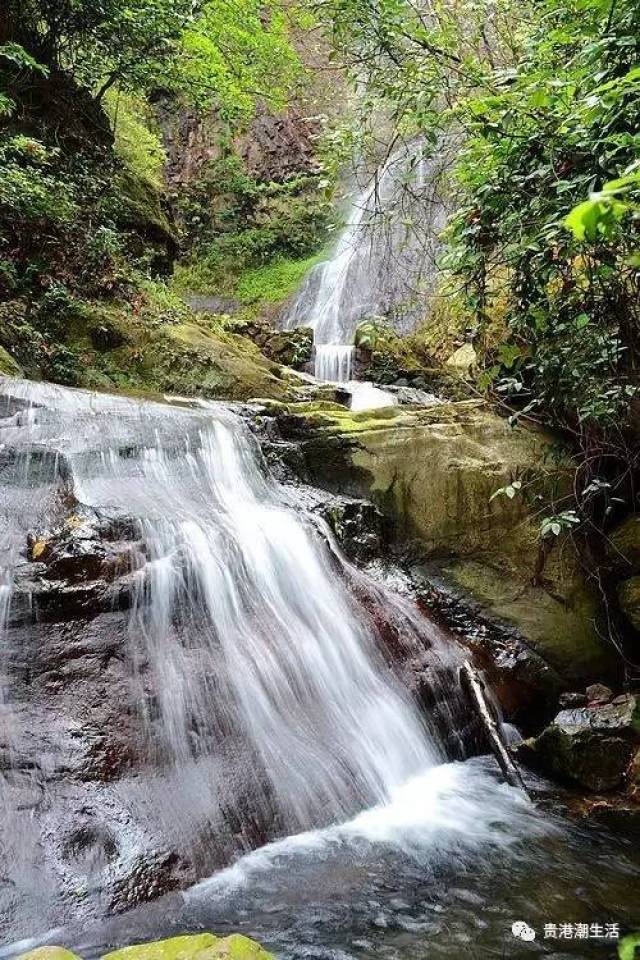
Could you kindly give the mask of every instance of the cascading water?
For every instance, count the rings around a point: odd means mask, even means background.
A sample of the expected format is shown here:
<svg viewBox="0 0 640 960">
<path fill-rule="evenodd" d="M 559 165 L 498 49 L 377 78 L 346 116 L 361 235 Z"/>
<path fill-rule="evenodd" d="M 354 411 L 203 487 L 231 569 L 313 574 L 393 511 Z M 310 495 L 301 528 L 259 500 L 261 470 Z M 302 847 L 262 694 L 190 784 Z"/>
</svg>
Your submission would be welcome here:
<svg viewBox="0 0 640 960">
<path fill-rule="evenodd" d="M 20 381 L 0 381 L 0 497 L 3 632 L 0 661 L 4 708 L 0 716 L 0 855 L 0 916 L 7 938 L 37 937 L 0 949 L 0 957 L 16 956 L 40 942 L 62 942 L 92 960 L 114 945 L 196 929 L 245 930 L 264 938 L 284 960 L 305 956 L 413 960 L 465 951 L 473 935 L 495 956 L 515 917 L 549 919 L 549 895 L 536 900 L 535 889 L 550 888 L 556 918 L 601 905 L 603 919 L 631 915 L 636 901 L 623 909 L 621 889 L 632 891 L 639 875 L 623 849 L 585 853 L 584 829 L 570 849 L 563 833 L 520 792 L 498 782 L 487 761 L 445 762 L 465 755 L 461 735 L 468 718 L 455 681 L 459 657 L 412 605 L 344 561 L 320 523 L 308 519 L 293 492 L 271 480 L 254 439 L 240 415 L 218 405 L 151 404 Z M 190 893 L 117 918 L 122 909 L 191 883 Z M 417 677 L 422 713 L 404 681 Z"/>
<path fill-rule="evenodd" d="M 315 350 L 314 374 L 320 381 L 347 382 L 352 379 L 353 364 L 355 348 L 349 345 L 333 344 L 316 344 Z"/>
<path fill-rule="evenodd" d="M 342 562 L 315 524 L 303 518 L 284 490 L 269 478 L 257 444 L 240 416 L 219 405 L 202 403 L 197 409 L 129 400 L 22 381 L 6 381 L 1 388 L 6 416 L 0 420 L 0 480 L 4 488 L 5 535 L 0 562 L 14 586 L 11 606 L 7 579 L 0 594 L 8 623 L 1 662 L 6 704 L 18 727 L 13 774 L 4 781 L 12 834 L 0 842 L 14 864 L 13 870 L 42 902 L 44 877 L 33 881 L 41 851 L 20 843 L 23 793 L 36 792 L 42 833 L 35 843 L 47 849 L 47 837 L 59 832 L 55 850 L 48 850 L 49 885 L 76 883 L 86 865 L 73 860 L 87 835 L 106 852 L 96 868 L 103 880 L 128 871 L 146 834 L 179 848 L 196 835 L 219 852 L 201 861 L 213 865 L 270 837 L 341 821 L 373 803 L 385 803 L 402 784 L 442 759 L 437 739 L 377 646 L 371 620 L 340 577 Z M 91 768 L 73 720 L 57 729 L 66 701 L 103 682 L 102 668 L 75 681 L 76 646 L 98 644 L 96 655 L 114 667 L 119 693 L 103 691 L 112 713 L 96 721 L 98 773 Z M 57 667 L 56 626 L 65 603 L 70 603 L 64 658 Z M 88 809 L 114 821 L 104 842 L 82 819 Z M 396 612 L 404 638 L 417 637 L 416 625 L 398 605 Z M 39 699 L 52 692 L 58 705 L 43 726 Z M 72 582 L 67 594 L 54 600 L 63 573 Z M 133 751 L 134 776 L 116 759 Z M 68 672 L 68 691 L 47 678 Z M 24 635 L 35 659 L 13 639 Z M 44 683 L 32 681 L 44 670 Z M 103 779 L 99 792 L 90 785 Z"/>
<path fill-rule="evenodd" d="M 400 332 L 408 332 L 422 316 L 435 283 L 435 260 L 439 247 L 438 236 L 444 224 L 444 206 L 438 191 L 438 161 L 425 159 L 419 142 L 393 154 L 352 201 L 346 224 L 331 258 L 312 269 L 282 321 L 285 328 L 303 325 L 313 327 L 315 344 L 315 375 L 321 379 L 343 381 L 351 378 L 353 349 L 350 345 L 358 323 L 367 317 L 388 316 Z"/>
</svg>

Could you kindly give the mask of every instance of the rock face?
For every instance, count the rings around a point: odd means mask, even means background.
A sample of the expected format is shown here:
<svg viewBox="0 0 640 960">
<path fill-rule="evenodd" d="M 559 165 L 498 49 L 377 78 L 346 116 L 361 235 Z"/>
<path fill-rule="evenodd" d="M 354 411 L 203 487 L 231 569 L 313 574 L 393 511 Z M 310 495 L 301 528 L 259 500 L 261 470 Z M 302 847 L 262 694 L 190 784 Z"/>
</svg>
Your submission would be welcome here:
<svg viewBox="0 0 640 960">
<path fill-rule="evenodd" d="M 634 629 L 640 632 L 640 516 L 634 515 L 629 517 L 612 532 L 609 537 L 607 556 L 608 566 L 615 585 L 621 611 Z"/>
<path fill-rule="evenodd" d="M 519 477 L 533 492 L 545 483 L 563 482 L 561 470 L 546 476 L 545 457 L 549 441 L 543 434 L 510 428 L 504 420 L 477 402 L 456 402 L 418 410 L 392 408 L 354 413 L 327 403 L 272 407 L 285 438 L 299 440 L 305 478 L 328 488 L 372 500 L 384 514 L 387 535 L 401 545 L 414 540 L 417 554 L 439 568 L 441 575 L 475 599 L 477 613 L 495 618 L 515 628 L 524 642 L 551 667 L 555 692 L 576 682 L 605 678 L 612 672 L 613 654 L 596 631 L 597 601 L 585 581 L 570 543 L 541 557 L 534 509 L 523 496 L 491 498 L 495 491 Z"/>
<path fill-rule="evenodd" d="M 520 750 L 521 758 L 548 773 L 596 792 L 616 790 L 628 783 L 633 775 L 632 766 L 640 745 L 640 700 L 629 693 L 615 698 L 609 703 L 595 702 L 588 706 L 562 710 L 540 736 L 525 743 Z"/>
</svg>

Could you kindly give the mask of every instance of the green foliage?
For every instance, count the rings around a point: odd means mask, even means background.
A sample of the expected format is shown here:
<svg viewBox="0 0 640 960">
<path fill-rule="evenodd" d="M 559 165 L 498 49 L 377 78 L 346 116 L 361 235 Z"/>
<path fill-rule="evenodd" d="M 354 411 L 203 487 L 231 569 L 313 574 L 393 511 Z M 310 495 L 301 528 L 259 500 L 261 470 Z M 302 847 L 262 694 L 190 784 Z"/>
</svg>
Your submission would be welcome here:
<svg viewBox="0 0 640 960">
<path fill-rule="evenodd" d="M 355 330 L 354 341 L 356 347 L 365 349 L 371 352 L 389 350 L 399 339 L 393 328 L 383 317 L 371 317 L 361 322 Z"/>
<path fill-rule="evenodd" d="M 619 960 L 635 960 L 640 950 L 640 932 L 636 931 L 623 936 L 618 945 L 618 954 Z"/>
<path fill-rule="evenodd" d="M 72 186 L 65 180 L 55 174 L 55 163 L 59 152 L 53 148 L 47 148 L 41 141 L 17 134 L 0 143 L 0 215 L 6 220 L 10 231 L 20 230 L 26 222 L 38 223 L 42 227 L 47 224 L 61 226 L 69 221 L 77 208 L 74 200 Z"/>
<path fill-rule="evenodd" d="M 235 296 L 243 305 L 264 304 L 276 304 L 284 302 L 297 288 L 308 271 L 322 259 L 322 253 L 298 260 L 277 259 L 265 265 L 245 270 L 240 276 L 235 287 Z"/>
<path fill-rule="evenodd" d="M 176 268 L 175 281 L 177 289 L 187 292 L 212 293 L 237 298 L 242 302 L 276 302 L 286 298 L 318 256 L 317 252 L 326 239 L 332 213 L 332 206 L 322 178 L 314 176 L 293 177 L 282 183 L 258 181 L 246 173 L 238 156 L 231 152 L 211 163 L 195 189 L 181 197 L 180 209 L 193 246 L 189 257 Z"/>
<path fill-rule="evenodd" d="M 286 5 L 276 0 L 236 0 L 231 4 L 224 0 L 208 0 L 185 31 L 182 39 L 183 51 L 178 63 L 178 87 L 187 90 L 196 103 L 205 104 L 210 103 L 212 90 L 224 118 L 232 120 L 251 118 L 257 94 L 277 110 L 284 106 L 296 81 L 300 79 L 302 70 L 299 60 L 289 39 Z"/>
<path fill-rule="evenodd" d="M 155 87 L 184 91 L 194 103 L 209 106 L 214 102 L 225 116 L 250 117 L 258 96 L 281 107 L 300 74 L 300 63 L 289 41 L 285 9 L 279 0 L 209 0 L 195 4 L 188 0 L 7 0 L 5 16 L 10 39 L 0 50 L 0 56 L 16 74 L 25 70 L 60 71 L 73 77 L 76 84 L 94 93 L 99 101 L 110 88 L 143 92 Z"/>
<path fill-rule="evenodd" d="M 148 182 L 155 190 L 163 189 L 163 175 L 166 156 L 159 133 L 155 132 L 149 109 L 142 98 L 111 90 L 105 97 L 105 108 L 110 120 L 115 140 L 115 151 L 136 179 Z"/>
<path fill-rule="evenodd" d="M 547 539 L 561 536 L 562 533 L 566 533 L 571 531 L 581 523 L 581 519 L 574 510 L 567 510 L 557 514 L 546 517 L 541 521 L 540 528 L 540 535 L 542 539 Z"/>
</svg>

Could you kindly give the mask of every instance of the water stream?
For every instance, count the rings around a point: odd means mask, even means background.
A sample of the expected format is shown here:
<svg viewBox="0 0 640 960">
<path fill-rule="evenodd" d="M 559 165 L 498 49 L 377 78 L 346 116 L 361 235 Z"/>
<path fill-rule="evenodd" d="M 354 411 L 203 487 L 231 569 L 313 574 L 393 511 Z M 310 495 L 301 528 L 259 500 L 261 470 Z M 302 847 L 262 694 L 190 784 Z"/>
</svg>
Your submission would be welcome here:
<svg viewBox="0 0 640 960">
<path fill-rule="evenodd" d="M 494 957 L 513 919 L 574 919 L 591 910 L 593 919 L 625 921 L 638 868 L 624 842 L 614 838 L 605 852 L 595 839 L 574 843 L 574 829 L 500 781 L 491 763 L 465 758 L 464 705 L 454 676 L 460 655 L 413 607 L 348 564 L 323 523 L 306 514 L 295 492 L 272 479 L 248 424 L 237 411 L 212 403 L 147 403 L 7 379 L 0 388 L 0 483 L 2 487 L 2 741 L 0 914 L 8 942 L 30 937 L 67 943 L 91 960 L 106 947 L 187 929 L 240 929 L 261 937 L 285 960 L 427 959 L 481 940 Z M 385 645 L 377 620 L 380 610 L 405 648 L 401 658 L 426 675 L 430 707 L 421 708 Z M 190 882 L 192 889 L 108 920 L 112 913 Z M 3 955 L 13 956 L 25 946 L 15 943 Z"/>
<path fill-rule="evenodd" d="M 215 864 L 268 838 L 340 822 L 372 804 L 385 803 L 402 784 L 441 761 L 443 744 L 385 658 L 371 618 L 346 585 L 347 566 L 327 530 L 303 515 L 287 491 L 270 479 L 256 442 L 240 415 L 220 405 L 205 403 L 183 407 L 134 401 L 24 381 L 6 381 L 1 389 L 4 416 L 0 421 L 2 503 L 3 635 L 0 661 L 5 718 L 16 730 L 15 741 L 2 732 L 8 756 L 1 794 L 7 810 L 1 844 L 11 863 L 15 893 L 8 902 L 47 901 L 58 882 L 81 883 L 85 862 L 75 854 L 88 834 L 100 853 L 93 882 L 128 874 L 132 860 L 144 854 L 146 833 L 171 849 L 200 840 L 203 863 Z M 105 689 L 107 714 L 90 715 L 103 676 L 100 670 L 76 680 L 64 657 L 97 633 L 95 656 L 117 657 L 113 689 Z M 438 647 L 438 636 L 390 597 L 406 641 Z M 77 723 L 55 676 L 69 673 L 69 696 L 88 697 L 86 725 Z M 85 727 L 94 730 L 100 762 L 96 773 L 83 772 L 88 760 L 82 743 Z M 61 616 L 68 621 L 60 652 L 48 653 Z M 440 678 L 453 677 L 455 654 L 442 649 Z M 94 817 L 115 819 L 96 841 Z M 39 850 L 22 840 L 26 817 Z M 36 644 L 34 658 L 23 663 L 25 644 Z M 75 591 L 90 590 L 79 614 Z M 115 731 L 101 729 L 107 717 L 117 718 Z M 36 793 L 35 830 L 28 796 Z M 443 704 L 458 697 L 453 681 Z M 132 756 L 120 772 L 117 756 Z M 43 878 L 31 889 L 39 863 Z"/>
</svg>

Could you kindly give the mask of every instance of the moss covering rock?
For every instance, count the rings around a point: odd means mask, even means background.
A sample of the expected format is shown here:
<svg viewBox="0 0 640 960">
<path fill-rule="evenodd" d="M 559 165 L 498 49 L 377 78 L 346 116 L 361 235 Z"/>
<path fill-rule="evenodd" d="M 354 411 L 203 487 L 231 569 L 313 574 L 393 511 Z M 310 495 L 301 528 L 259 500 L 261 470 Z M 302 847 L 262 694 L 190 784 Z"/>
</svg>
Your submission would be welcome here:
<svg viewBox="0 0 640 960">
<path fill-rule="evenodd" d="M 640 631 L 640 576 L 635 576 L 619 585 L 618 590 L 618 595 L 621 607 L 624 613 L 635 629 Z"/>
<path fill-rule="evenodd" d="M 566 485 L 568 469 L 550 458 L 551 439 L 543 433 L 511 427 L 481 402 L 465 401 L 417 409 L 393 407 L 355 413 L 328 402 L 271 405 L 287 438 L 300 440 L 307 479 L 339 492 L 372 500 L 384 514 L 389 535 L 403 546 L 413 540 L 420 554 L 438 564 L 444 575 L 480 604 L 481 612 L 516 627 L 528 645 L 555 669 L 565 683 L 610 676 L 614 655 L 597 630 L 598 600 L 584 578 L 574 547 L 569 542 L 541 555 L 535 493 Z M 518 477 L 531 496 L 493 497 L 496 491 Z"/>
<path fill-rule="evenodd" d="M 640 517 L 635 515 L 629 517 L 612 532 L 609 537 L 608 558 L 610 566 L 615 575 L 626 578 L 640 573 Z"/>
<path fill-rule="evenodd" d="M 183 935 L 153 942 L 131 945 L 106 954 L 101 960 L 273 960 L 272 955 L 264 950 L 258 943 L 240 934 L 235 934 L 225 937 L 219 937 L 211 933 L 201 933 L 193 935 Z M 43 946 L 20 956 L 17 960 L 81 960 L 77 955 L 61 947 L 53 946 Z"/>
<path fill-rule="evenodd" d="M 15 376 L 19 377 L 23 375 L 21 368 L 11 355 L 0 345 L 0 374 L 10 376 Z"/>
<path fill-rule="evenodd" d="M 57 946 L 42 946 L 19 956 L 16 960 L 81 960 L 76 954 L 64 948 Z"/>
<path fill-rule="evenodd" d="M 203 933 L 194 935 L 184 935 L 149 943 L 129 946 L 105 955 L 101 960 L 272 960 L 272 955 L 268 953 L 256 942 L 240 934 L 235 934 L 222 938 L 210 933 Z"/>
</svg>

